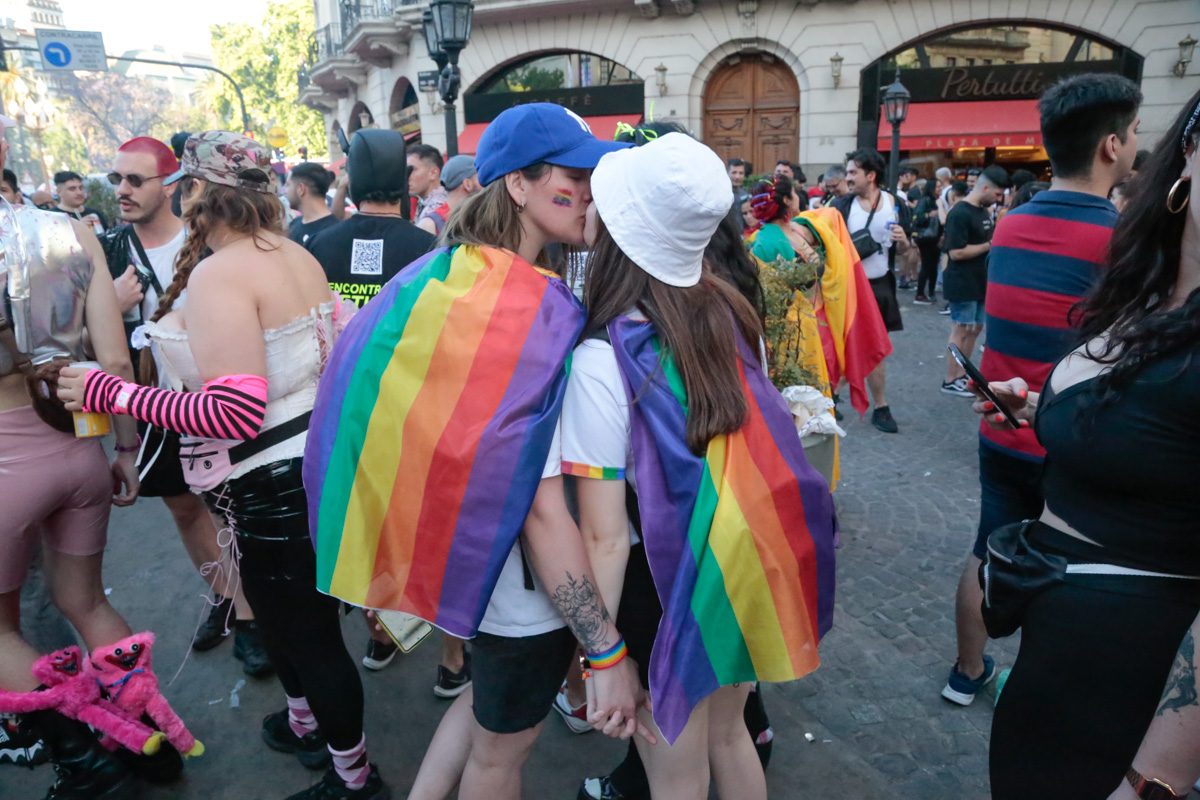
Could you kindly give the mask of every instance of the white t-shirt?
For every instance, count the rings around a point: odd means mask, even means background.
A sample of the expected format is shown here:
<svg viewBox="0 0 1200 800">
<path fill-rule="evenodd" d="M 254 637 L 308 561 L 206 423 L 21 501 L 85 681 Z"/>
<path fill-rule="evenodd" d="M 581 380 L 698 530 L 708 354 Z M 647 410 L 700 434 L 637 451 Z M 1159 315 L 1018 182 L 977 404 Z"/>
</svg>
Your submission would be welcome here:
<svg viewBox="0 0 1200 800">
<path fill-rule="evenodd" d="M 631 440 L 631 429 L 629 405 L 623 381 L 612 345 L 602 340 L 590 339 L 579 344 L 574 351 L 561 421 L 563 473 L 580 477 L 627 481 L 635 491 L 637 487 Z M 631 545 L 641 541 L 631 523 L 629 530 Z"/>
<path fill-rule="evenodd" d="M 882 251 L 862 260 L 864 272 L 868 279 L 876 279 L 888 274 L 888 252 L 892 245 L 890 229 L 888 223 L 898 221 L 892 196 L 886 192 L 881 192 L 878 206 L 870 224 L 870 231 L 873 239 L 881 245 Z M 857 197 L 851 204 L 847 224 L 848 231 L 853 234 L 866 227 L 870 211 L 863 208 Z"/>
<path fill-rule="evenodd" d="M 553 631 L 566 626 L 531 565 L 529 571 L 532 577 L 533 590 L 526 589 L 521 547 L 519 539 L 509 553 L 479 628 L 481 632 L 508 637 L 528 637 Z M 561 423 L 557 427 L 542 475 L 543 479 L 561 475 L 562 468 Z"/>
<path fill-rule="evenodd" d="M 143 266 L 136 247 L 131 246 L 130 258 L 139 265 L 152 269 L 159 283 L 165 291 L 173 279 L 176 256 L 186 240 L 186 229 L 181 227 L 177 235 L 165 244 L 155 248 L 146 248 L 146 253 L 151 263 Z M 149 320 L 158 308 L 159 296 L 151 284 L 146 290 L 142 305 L 142 319 Z M 182 299 L 182 295 L 175 305 Z"/>
</svg>

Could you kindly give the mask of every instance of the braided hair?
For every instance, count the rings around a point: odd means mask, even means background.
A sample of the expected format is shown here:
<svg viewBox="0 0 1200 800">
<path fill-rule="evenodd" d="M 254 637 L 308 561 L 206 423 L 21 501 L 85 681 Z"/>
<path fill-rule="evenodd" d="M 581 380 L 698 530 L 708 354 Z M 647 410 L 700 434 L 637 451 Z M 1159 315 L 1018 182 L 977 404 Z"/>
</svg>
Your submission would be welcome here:
<svg viewBox="0 0 1200 800">
<path fill-rule="evenodd" d="M 185 289 L 195 267 L 213 252 L 208 245 L 208 238 L 219 224 L 233 232 L 252 236 L 259 250 L 271 250 L 260 236 L 264 231 L 282 236 L 282 206 L 276 194 L 239 189 L 207 181 L 200 195 L 184 213 L 183 221 L 188 233 L 183 246 L 176 256 L 173 278 L 159 299 L 158 307 L 149 321 L 157 322 L 170 312 Z M 156 365 L 149 348 L 143 348 L 139 364 L 139 377 L 143 385 L 156 386 L 158 381 Z M 190 195 L 193 179 L 186 175 L 181 181 L 181 194 Z"/>
</svg>

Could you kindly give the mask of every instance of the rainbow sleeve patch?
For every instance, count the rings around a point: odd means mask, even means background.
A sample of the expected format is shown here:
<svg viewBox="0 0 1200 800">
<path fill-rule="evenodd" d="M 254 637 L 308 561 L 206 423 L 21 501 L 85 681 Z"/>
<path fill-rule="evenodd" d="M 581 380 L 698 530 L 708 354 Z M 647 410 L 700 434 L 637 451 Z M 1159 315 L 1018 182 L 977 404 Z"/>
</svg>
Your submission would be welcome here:
<svg viewBox="0 0 1200 800">
<path fill-rule="evenodd" d="M 566 461 L 562 461 L 562 473 L 574 476 L 602 480 L 623 480 L 626 476 L 626 468 L 600 467 Z"/>
</svg>

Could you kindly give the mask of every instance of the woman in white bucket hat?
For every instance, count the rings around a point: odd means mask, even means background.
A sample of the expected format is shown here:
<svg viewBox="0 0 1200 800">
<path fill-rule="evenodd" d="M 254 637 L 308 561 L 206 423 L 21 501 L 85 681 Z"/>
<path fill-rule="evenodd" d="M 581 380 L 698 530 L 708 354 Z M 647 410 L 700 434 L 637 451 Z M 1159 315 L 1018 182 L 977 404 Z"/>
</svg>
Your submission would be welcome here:
<svg viewBox="0 0 1200 800">
<path fill-rule="evenodd" d="M 651 696 L 654 715 L 640 714 L 661 740 L 656 746 L 637 740 L 654 798 L 707 798 L 711 776 L 721 797 L 754 800 L 767 797 L 763 772 L 742 716 L 753 679 L 789 680 L 816 668 L 816 642 L 831 616 L 834 516 L 826 482 L 807 464 L 782 399 L 765 378 L 757 357 L 762 325 L 752 306 L 737 290 L 705 269 L 705 250 L 734 199 L 721 159 L 686 134 L 669 133 L 642 147 L 605 155 L 593 174 L 585 237 L 591 250 L 584 290 L 587 320 L 573 359 L 562 415 L 563 472 L 577 477 L 580 523 L 605 606 L 618 607 L 617 626 Z M 780 634 L 774 657 L 765 657 L 751 640 L 793 613 L 803 618 L 804 635 Z M 767 520 L 746 510 L 751 504 L 776 509 L 782 492 L 790 492 L 798 512 Z M 735 465 L 766 453 L 772 463 L 753 468 L 757 488 L 746 492 Z M 608 735 L 617 735 L 620 720 L 591 720 Z M 725 645 L 745 657 L 726 658 Z"/>
</svg>

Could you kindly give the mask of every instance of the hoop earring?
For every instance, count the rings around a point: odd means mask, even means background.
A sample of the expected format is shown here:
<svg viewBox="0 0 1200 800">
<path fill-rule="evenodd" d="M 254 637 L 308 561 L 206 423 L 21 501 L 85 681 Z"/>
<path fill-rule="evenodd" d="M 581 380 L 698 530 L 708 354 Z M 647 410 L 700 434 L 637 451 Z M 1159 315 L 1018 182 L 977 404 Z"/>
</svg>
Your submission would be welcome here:
<svg viewBox="0 0 1200 800">
<path fill-rule="evenodd" d="M 523 200 L 519 203 L 518 208 L 518 213 L 522 213 L 525 210 L 526 202 L 527 201 Z"/>
<path fill-rule="evenodd" d="M 1173 207 L 1176 192 L 1185 182 L 1190 184 L 1191 179 L 1180 177 L 1173 185 L 1170 190 L 1166 199 L 1166 207 L 1169 213 L 1176 214 L 1181 213 L 1187 206 L 1190 200 L 1190 186 L 1189 193 L 1185 194 L 1183 202 L 1176 208 Z"/>
</svg>

